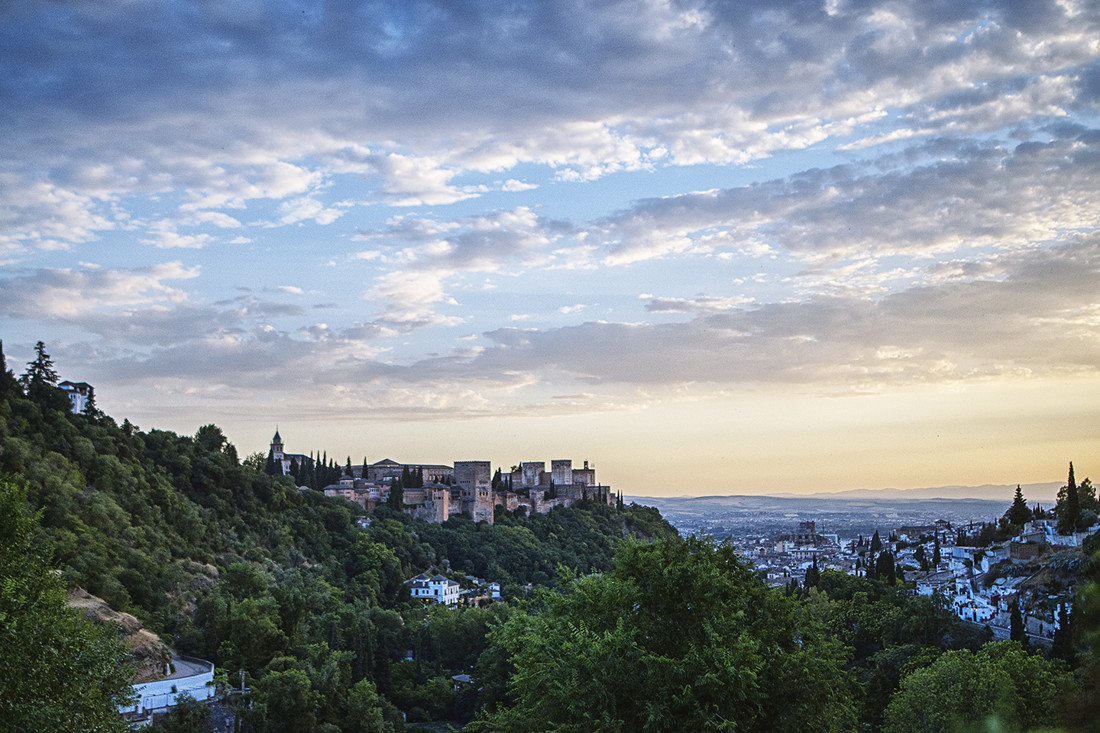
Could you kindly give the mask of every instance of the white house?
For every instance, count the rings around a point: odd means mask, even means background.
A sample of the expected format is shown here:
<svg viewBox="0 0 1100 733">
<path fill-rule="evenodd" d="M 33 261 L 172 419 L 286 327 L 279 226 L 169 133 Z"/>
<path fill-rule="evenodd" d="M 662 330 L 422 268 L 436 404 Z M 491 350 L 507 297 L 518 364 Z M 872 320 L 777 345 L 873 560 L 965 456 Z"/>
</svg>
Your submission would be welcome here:
<svg viewBox="0 0 1100 733">
<path fill-rule="evenodd" d="M 84 382 L 79 382 L 63 381 L 58 386 L 65 391 L 70 400 L 72 405 L 71 410 L 74 413 L 80 413 L 84 411 L 89 397 L 94 391 L 92 386 Z"/>
<path fill-rule="evenodd" d="M 459 584 L 447 578 L 440 574 L 430 577 L 423 573 L 405 582 L 410 588 L 412 597 L 424 599 L 434 603 L 449 605 L 458 603 L 460 592 Z"/>
</svg>

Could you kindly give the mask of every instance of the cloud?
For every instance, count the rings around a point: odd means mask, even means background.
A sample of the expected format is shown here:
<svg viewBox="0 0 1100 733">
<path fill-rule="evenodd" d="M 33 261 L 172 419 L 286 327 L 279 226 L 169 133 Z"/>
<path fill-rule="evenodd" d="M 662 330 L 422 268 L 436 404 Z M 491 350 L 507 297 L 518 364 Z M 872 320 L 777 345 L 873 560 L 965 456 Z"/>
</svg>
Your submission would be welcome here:
<svg viewBox="0 0 1100 733">
<path fill-rule="evenodd" d="M 650 296 L 642 296 L 648 301 L 645 306 L 646 311 L 657 313 L 720 313 L 729 311 L 752 302 L 750 298 L 740 297 L 714 297 L 701 295 L 695 298 L 688 299 L 682 298 L 654 298 Z"/>
<path fill-rule="evenodd" d="M 43 269 L 3 279 L 3 287 L 0 291 L 0 308 L 9 316 L 18 318 L 61 317 L 70 318 L 77 315 L 106 308 L 117 308 L 153 304 L 180 304 L 188 298 L 186 292 L 166 284 L 170 281 L 194 279 L 199 276 L 199 267 L 185 267 L 178 261 L 130 270 L 110 269 L 88 266 L 80 270 L 64 269 Z"/>
<path fill-rule="evenodd" d="M 594 230 L 608 245 L 606 262 L 618 265 L 677 254 L 734 250 L 759 243 L 783 248 L 810 260 L 854 253 L 928 255 L 984 246 L 1021 247 L 1057 240 L 1068 231 L 1090 232 L 1100 221 L 1095 209 L 1080 206 L 1078 201 L 1100 199 L 1098 140 L 1092 134 L 1076 134 L 1071 137 L 1020 144 L 1010 149 L 998 145 L 944 140 L 910 152 L 906 164 L 916 155 L 927 159 L 914 166 L 901 166 L 892 155 L 861 166 L 848 165 L 805 171 L 789 178 L 736 188 L 684 194 L 647 200 L 596 224 Z"/>
<path fill-rule="evenodd" d="M 9 3 L 0 12 L 0 120 L 0 259 L 5 267 L 0 307 L 8 319 L 55 326 L 123 376 L 211 396 L 244 395 L 273 379 L 317 405 L 386 405 L 434 415 L 444 408 L 489 412 L 487 391 L 535 412 L 562 394 L 589 410 L 627 404 L 629 390 L 776 382 L 838 386 L 906 383 L 1095 369 L 1093 279 L 1100 135 L 1087 128 L 1100 97 L 1100 16 L 1088 2 L 986 4 L 866 2 L 802 3 L 621 2 L 336 4 L 307 0 L 295 4 Z M 560 326 L 580 304 L 553 311 L 566 298 L 605 305 L 607 321 Z M 448 329 L 461 323 L 486 349 L 451 343 Z M 62 267 L 67 251 L 112 267 Z M 157 263 L 161 247 L 179 248 L 180 262 Z"/>
<path fill-rule="evenodd" d="M 511 372 L 534 371 L 550 379 L 566 377 L 580 384 L 783 383 L 830 385 L 839 389 L 1025 375 L 1043 375 L 1100 371 L 1100 343 L 1092 336 L 1093 284 L 1100 271 L 1100 241 L 1095 236 L 1058 248 L 1001 255 L 996 268 L 1004 274 L 998 279 L 967 279 L 917 286 L 880 297 L 816 296 L 805 301 L 719 309 L 703 313 L 683 324 L 636 324 L 598 322 L 541 331 L 500 328 L 486 334 L 496 345 L 478 356 L 470 370 Z"/>
<path fill-rule="evenodd" d="M 27 164 L 6 170 L 0 181 L 7 216 L 0 215 L 0 235 L 35 247 L 41 242 L 81 242 L 119 224 L 101 205 L 134 196 L 181 192 L 180 209 L 191 212 L 237 209 L 264 198 L 286 203 L 280 223 L 335 222 L 340 209 L 312 196 L 328 174 L 353 173 L 379 182 L 363 199 L 405 206 L 450 205 L 481 194 L 480 188 L 454 182 L 465 172 L 509 170 L 523 163 L 549 166 L 561 181 L 580 181 L 654 166 L 743 163 L 833 140 L 854 147 L 898 141 L 915 133 L 963 135 L 1066 114 L 1091 90 L 1098 22 L 1086 2 L 1050 3 L 1021 14 L 1014 6 L 866 3 L 780 7 L 762 0 L 730 7 L 704 3 L 559 4 L 552 8 L 473 3 L 459 8 L 338 8 L 318 2 L 228 13 L 206 6 L 178 14 L 162 3 L 70 8 L 19 2 L 6 8 L 0 39 L 9 54 L 0 100 L 9 111 L 0 157 Z M 653 252 L 681 252 L 685 240 L 672 236 L 649 243 Z M 532 186 L 508 177 L 501 188 L 514 192 Z M 638 249 L 623 248 L 614 255 L 622 261 Z M 264 41 L 247 29 L 262 23 Z"/>
<path fill-rule="evenodd" d="M 284 201 L 279 206 L 278 210 L 279 218 L 276 222 L 270 223 L 266 226 L 283 226 L 309 220 L 313 221 L 320 225 L 327 225 L 332 223 L 342 216 L 343 212 L 334 208 L 327 208 L 318 200 L 308 197 L 303 197 Z"/>
<path fill-rule="evenodd" d="M 442 315 L 436 312 L 435 305 L 440 302 L 456 306 L 455 301 L 444 293 L 441 277 L 435 273 L 423 271 L 390 272 L 380 277 L 366 297 L 375 302 L 384 304 L 385 310 L 375 318 L 378 323 L 402 330 L 410 330 L 435 326 L 457 325 L 463 322 L 461 317 Z"/>
</svg>

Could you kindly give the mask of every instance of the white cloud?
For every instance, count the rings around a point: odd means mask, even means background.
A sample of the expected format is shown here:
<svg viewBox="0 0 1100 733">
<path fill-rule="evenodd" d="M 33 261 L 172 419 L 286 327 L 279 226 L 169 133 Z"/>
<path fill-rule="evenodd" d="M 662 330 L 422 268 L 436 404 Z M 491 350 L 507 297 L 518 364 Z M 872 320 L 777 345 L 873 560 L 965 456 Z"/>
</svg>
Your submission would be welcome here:
<svg viewBox="0 0 1100 733">
<path fill-rule="evenodd" d="M 267 226 L 284 226 L 307 220 L 311 220 L 320 225 L 328 225 L 337 220 L 344 212 L 334 208 L 327 208 L 319 201 L 314 198 L 306 197 L 302 197 L 284 201 L 278 207 L 279 218 L 277 222 L 267 224 Z"/>
<path fill-rule="evenodd" d="M 184 267 L 179 261 L 129 270 L 109 269 L 98 266 L 84 266 L 81 270 L 63 269 L 42 269 L 26 275 L 6 278 L 0 291 L 0 301 L 6 314 L 17 318 L 68 317 L 103 309 L 155 304 L 180 304 L 188 298 L 184 291 L 167 285 L 169 281 L 193 279 L 199 277 L 200 267 Z"/>
</svg>

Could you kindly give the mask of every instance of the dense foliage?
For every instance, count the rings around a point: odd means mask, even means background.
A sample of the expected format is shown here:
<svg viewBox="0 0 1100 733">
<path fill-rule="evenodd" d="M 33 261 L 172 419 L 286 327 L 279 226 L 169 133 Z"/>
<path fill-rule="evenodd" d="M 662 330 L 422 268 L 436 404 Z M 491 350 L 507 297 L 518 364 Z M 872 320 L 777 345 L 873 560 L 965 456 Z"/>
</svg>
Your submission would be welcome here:
<svg viewBox="0 0 1100 733">
<path fill-rule="evenodd" d="M 946 652 L 926 668 L 916 669 L 907 676 L 886 710 L 885 733 L 949 733 L 971 727 L 978 721 L 993 729 L 1025 731 L 1046 727 L 1056 716 L 1056 703 L 1071 685 L 1071 678 L 1063 666 L 1025 652 L 1017 641 L 1002 641 L 986 644 L 977 651 L 963 650 Z"/>
<path fill-rule="evenodd" d="M 675 532 L 652 508 L 583 505 L 533 517 L 502 516 L 498 525 L 476 524 L 463 517 L 435 526 L 382 506 L 365 529 L 358 526 L 361 508 L 315 491 L 298 491 L 291 478 L 266 473 L 262 462 L 242 461 L 217 426 L 205 425 L 193 437 L 117 423 L 94 408 L 75 415 L 43 348 L 20 385 L 10 372 L 0 369 L 0 473 L 25 486 L 27 509 L 42 511 L 32 544 L 58 564 L 63 585 L 80 585 L 121 611 L 131 612 L 181 652 L 209 659 L 230 673 L 242 668 L 254 693 L 248 718 L 254 730 L 372 729 L 363 720 L 382 720 L 380 731 L 402 727 L 398 706 L 411 720 L 471 718 L 477 700 L 454 691 L 451 675 L 469 672 L 484 648 L 487 629 L 507 615 L 507 607 L 441 609 L 411 601 L 403 581 L 423 571 L 444 572 L 465 583 L 466 572 L 502 583 L 506 597 L 556 582 L 559 565 L 587 573 L 611 568 L 615 550 L 625 536 L 670 536 Z"/>
<path fill-rule="evenodd" d="M 34 541 L 35 518 L 28 512 L 23 491 L 9 480 L 0 480 L 0 730 L 27 731 L 71 730 L 92 731 L 114 731 L 127 729 L 117 714 L 118 704 L 127 701 L 132 691 L 128 683 L 134 668 L 125 651 L 118 645 L 113 630 L 94 626 L 67 607 L 65 590 Z"/>
<path fill-rule="evenodd" d="M 564 591 L 545 592 L 527 616 L 517 616 L 495 631 L 481 675 L 491 688 L 494 671 L 507 670 L 505 696 L 493 701 L 478 731 L 632 731 L 848 731 L 854 723 L 851 683 L 842 669 L 843 649 L 825 637 L 822 626 L 793 599 L 766 588 L 731 548 L 692 538 L 623 546 L 610 573 L 574 580 Z"/>
</svg>

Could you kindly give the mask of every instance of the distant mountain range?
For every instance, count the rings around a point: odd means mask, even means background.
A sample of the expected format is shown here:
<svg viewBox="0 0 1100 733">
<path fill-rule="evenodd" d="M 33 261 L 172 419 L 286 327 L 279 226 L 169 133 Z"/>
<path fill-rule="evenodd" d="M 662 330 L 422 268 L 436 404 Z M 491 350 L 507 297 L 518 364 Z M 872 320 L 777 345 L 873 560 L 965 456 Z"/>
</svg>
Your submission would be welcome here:
<svg viewBox="0 0 1100 733">
<path fill-rule="evenodd" d="M 762 498 L 766 496 L 779 498 L 848 499 L 860 499 L 890 501 L 941 499 L 954 500 L 974 499 L 1012 502 L 1017 484 L 1005 485 L 986 484 L 979 486 L 963 486 L 959 485 L 923 488 L 901 489 L 892 488 L 876 489 L 859 489 L 834 492 L 819 492 L 806 494 L 789 492 L 776 492 L 768 494 L 740 495 L 745 497 Z M 1058 482 L 1021 484 L 1023 495 L 1029 504 L 1051 505 L 1055 502 L 1058 491 L 1063 484 Z M 688 499 L 707 500 L 732 499 L 733 495 L 710 495 L 706 496 L 662 497 L 624 497 L 645 504 L 652 504 L 656 501 L 666 502 L 670 499 Z"/>
<path fill-rule="evenodd" d="M 963 486 L 957 485 L 926 488 L 900 489 L 891 488 L 879 489 L 861 489 L 836 492 L 820 492 L 812 495 L 819 498 L 838 497 L 848 498 L 895 499 L 979 499 L 1012 501 L 1017 484 L 1005 485 L 986 484 L 979 486 Z M 1053 503 L 1062 484 L 1058 481 L 1044 483 L 1020 484 L 1023 494 L 1028 503 Z M 785 493 L 776 496 L 793 496 L 794 494 Z"/>
</svg>

